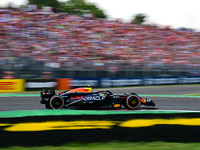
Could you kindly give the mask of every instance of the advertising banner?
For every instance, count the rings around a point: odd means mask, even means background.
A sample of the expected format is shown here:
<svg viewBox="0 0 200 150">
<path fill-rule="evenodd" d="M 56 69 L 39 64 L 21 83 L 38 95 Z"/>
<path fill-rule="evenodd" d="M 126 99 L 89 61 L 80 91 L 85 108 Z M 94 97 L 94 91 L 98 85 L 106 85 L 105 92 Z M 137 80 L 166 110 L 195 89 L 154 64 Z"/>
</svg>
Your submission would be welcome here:
<svg viewBox="0 0 200 150">
<path fill-rule="evenodd" d="M 70 83 L 71 87 L 75 88 L 78 87 L 84 87 L 89 85 L 94 88 L 101 87 L 100 82 L 100 78 L 72 78 L 74 79 L 70 81 L 72 82 Z"/>
<path fill-rule="evenodd" d="M 101 87 L 116 87 L 131 86 L 136 86 L 143 85 L 143 79 L 141 78 L 102 78 L 101 81 Z"/>
<path fill-rule="evenodd" d="M 200 78 L 199 76 L 195 77 L 190 77 L 184 76 L 186 77 L 175 76 L 171 76 L 173 77 L 152 77 L 146 78 L 148 77 L 129 78 L 101 78 L 100 83 L 101 87 L 116 87 L 133 86 L 138 86 L 159 85 L 170 85 L 187 84 L 196 84 L 200 83 Z"/>
<path fill-rule="evenodd" d="M 49 88 L 56 89 L 57 83 L 55 79 L 27 79 L 26 82 L 25 87 L 27 92 L 28 91 L 37 91 L 41 90 L 45 88 Z"/>
<path fill-rule="evenodd" d="M 24 79 L 1 79 L 0 82 L 0 92 L 19 92 L 24 91 Z"/>
<path fill-rule="evenodd" d="M 200 81 L 200 77 L 199 76 L 195 76 L 193 77 L 180 77 L 179 79 L 179 83 L 182 84 L 197 84 L 198 83 L 199 85 Z"/>
<path fill-rule="evenodd" d="M 171 77 L 145 77 L 125 78 L 74 78 L 54 79 L 30 79 L 26 80 L 25 88 L 28 92 L 29 91 L 41 90 L 45 88 L 50 88 L 60 90 L 66 90 L 74 88 L 83 87 L 85 87 L 89 85 L 93 88 L 99 88 L 114 87 L 118 87 L 139 86 L 160 85 L 169 85 L 190 84 L 199 84 L 200 82 L 200 76 L 191 77 L 183 76 L 184 77 L 177 76 L 173 76 Z M 10 88 L 12 92 L 17 90 L 17 87 L 14 87 L 15 82 L 14 84 L 15 79 L 13 80 L 5 80 L 7 81 L 11 81 L 13 82 L 4 83 L 0 82 L 0 90 L 4 92 L 6 91 L 8 92 Z"/>
</svg>

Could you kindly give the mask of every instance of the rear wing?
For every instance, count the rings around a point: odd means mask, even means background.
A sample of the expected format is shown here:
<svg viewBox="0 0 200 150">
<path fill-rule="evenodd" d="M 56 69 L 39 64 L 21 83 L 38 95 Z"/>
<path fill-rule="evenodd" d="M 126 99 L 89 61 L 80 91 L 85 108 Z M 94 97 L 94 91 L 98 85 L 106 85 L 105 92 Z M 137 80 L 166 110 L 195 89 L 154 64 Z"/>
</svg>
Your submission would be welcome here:
<svg viewBox="0 0 200 150">
<path fill-rule="evenodd" d="M 42 99 L 45 98 L 50 98 L 54 95 L 56 95 L 55 90 L 53 89 L 43 89 L 40 94 Z"/>
</svg>

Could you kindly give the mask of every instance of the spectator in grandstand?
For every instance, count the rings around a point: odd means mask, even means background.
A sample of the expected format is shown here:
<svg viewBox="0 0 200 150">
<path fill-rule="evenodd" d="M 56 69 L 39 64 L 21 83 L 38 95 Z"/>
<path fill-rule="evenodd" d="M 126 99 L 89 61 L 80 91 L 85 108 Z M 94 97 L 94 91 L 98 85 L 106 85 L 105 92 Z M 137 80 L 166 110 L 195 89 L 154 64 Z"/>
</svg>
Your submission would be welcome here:
<svg viewBox="0 0 200 150">
<path fill-rule="evenodd" d="M 127 68 L 143 68 L 184 67 L 200 67 L 199 59 L 200 57 L 200 34 L 196 32 L 186 31 L 143 25 L 135 25 L 91 18 L 86 18 L 78 16 L 57 13 L 55 14 L 41 14 L 38 12 L 28 12 L 18 9 L 0 9 L 0 49 L 3 53 L 0 54 L 0 66 L 6 66 L 12 64 L 19 66 L 23 65 L 18 60 L 22 57 L 27 57 L 43 63 L 43 67 L 89 69 L 96 68 L 95 64 L 98 63 L 104 64 L 104 68 L 110 69 L 113 65 L 118 70 Z"/>
</svg>

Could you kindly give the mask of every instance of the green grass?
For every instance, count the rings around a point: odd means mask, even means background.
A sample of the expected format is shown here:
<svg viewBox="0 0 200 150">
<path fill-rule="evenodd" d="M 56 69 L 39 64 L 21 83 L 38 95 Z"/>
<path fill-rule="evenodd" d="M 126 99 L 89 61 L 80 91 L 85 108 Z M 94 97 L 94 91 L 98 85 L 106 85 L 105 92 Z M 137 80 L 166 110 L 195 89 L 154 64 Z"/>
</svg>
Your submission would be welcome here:
<svg viewBox="0 0 200 150">
<path fill-rule="evenodd" d="M 119 142 L 114 142 L 110 143 L 92 143 L 88 144 L 72 143 L 67 145 L 61 146 L 51 146 L 33 147 L 16 147 L 4 148 L 0 148 L 0 150 L 89 150 L 87 149 L 92 150 L 189 150 L 187 149 L 195 150 L 199 150 L 200 146 L 200 143 L 177 143 L 159 142 L 145 142 L 131 143 L 125 142 L 127 143 Z"/>
</svg>

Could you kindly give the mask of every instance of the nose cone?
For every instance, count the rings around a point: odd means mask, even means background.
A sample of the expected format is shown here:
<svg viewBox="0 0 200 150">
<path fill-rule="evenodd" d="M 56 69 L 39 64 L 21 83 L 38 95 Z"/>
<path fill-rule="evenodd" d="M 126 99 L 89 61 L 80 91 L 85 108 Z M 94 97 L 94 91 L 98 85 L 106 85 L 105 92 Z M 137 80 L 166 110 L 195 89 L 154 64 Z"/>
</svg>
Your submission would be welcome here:
<svg viewBox="0 0 200 150">
<path fill-rule="evenodd" d="M 149 106 L 155 106 L 153 107 L 158 106 L 149 98 L 146 99 L 146 104 L 144 105 Z"/>
</svg>

